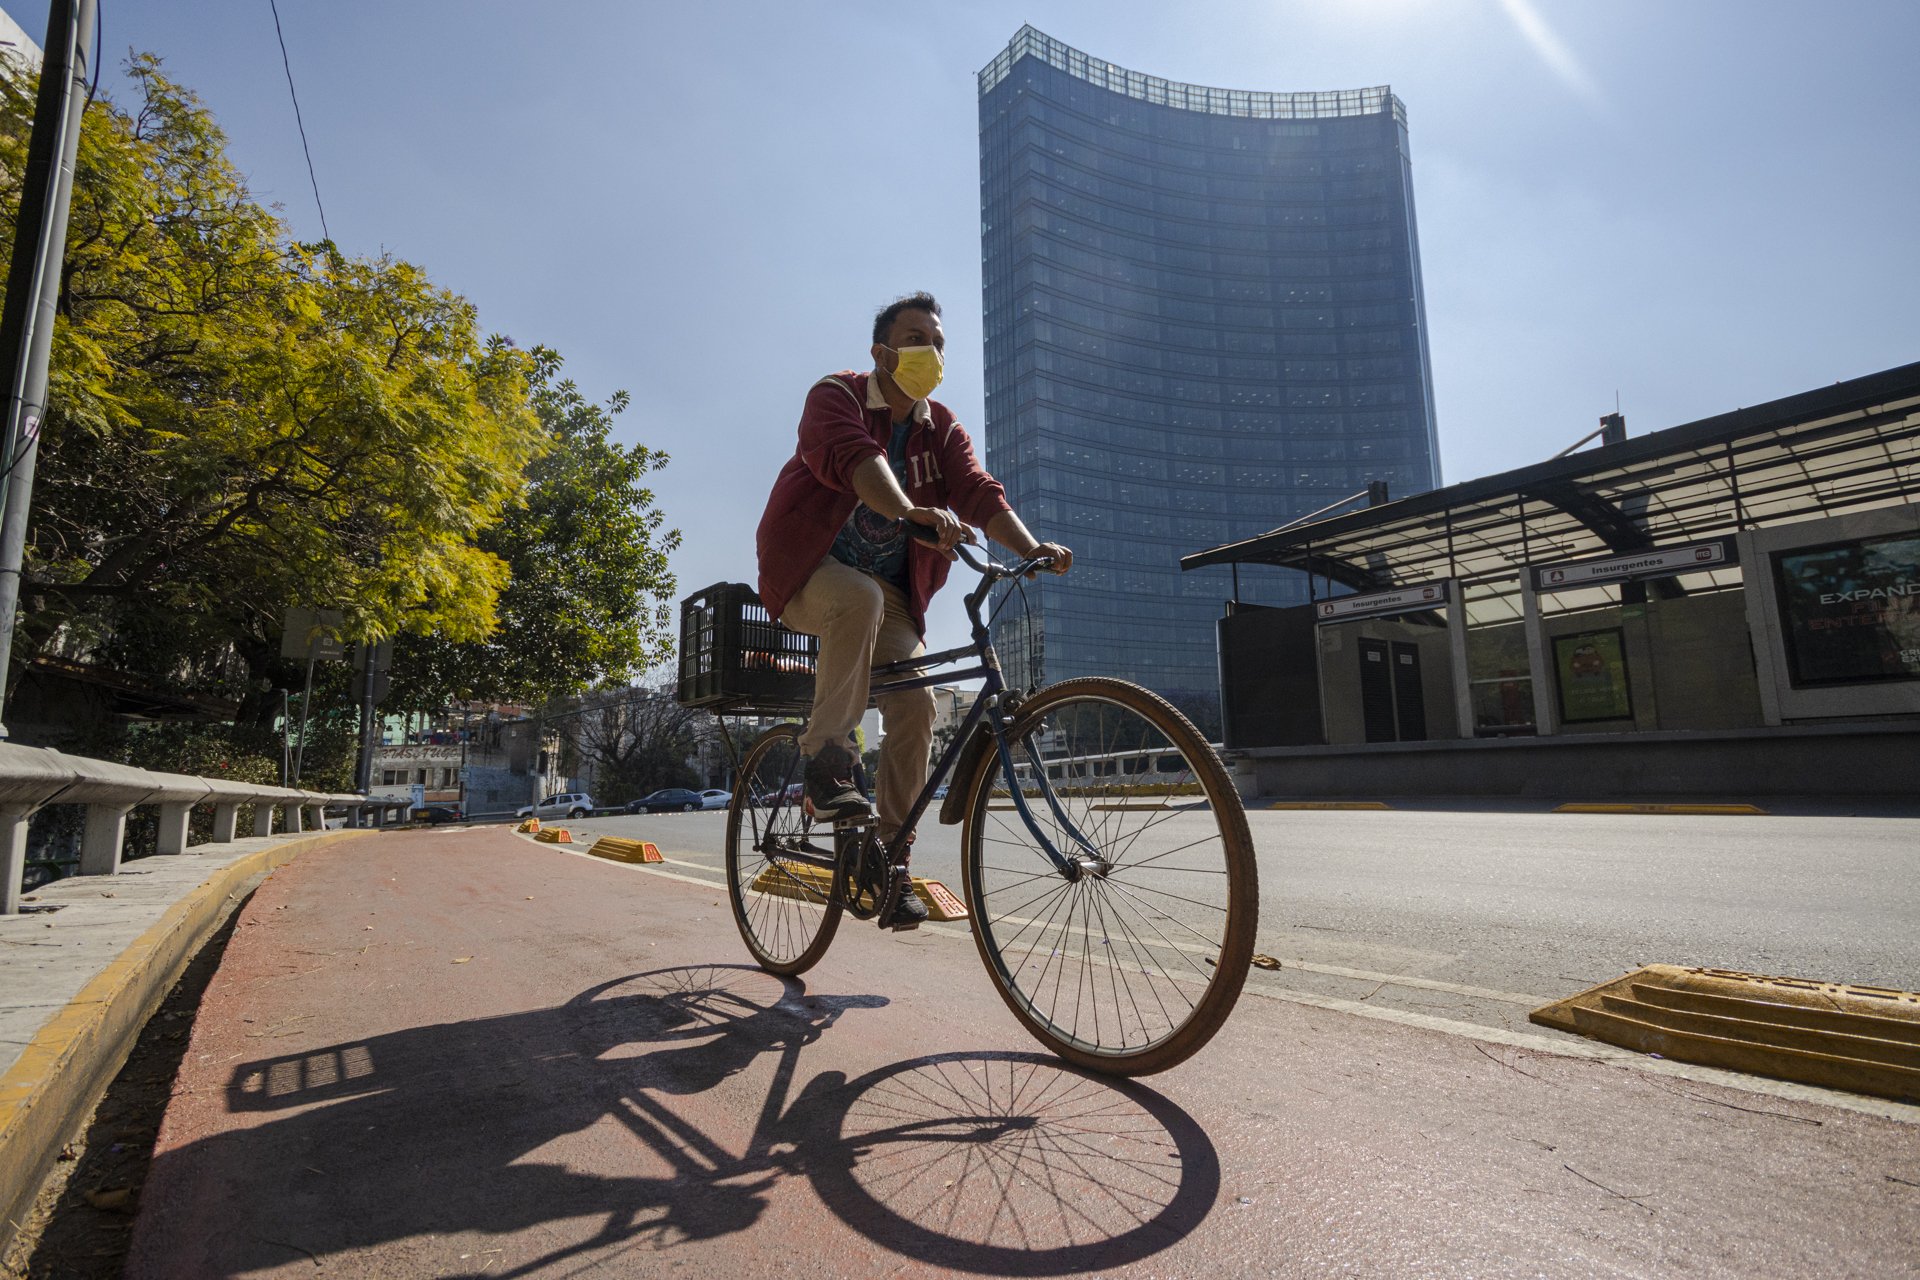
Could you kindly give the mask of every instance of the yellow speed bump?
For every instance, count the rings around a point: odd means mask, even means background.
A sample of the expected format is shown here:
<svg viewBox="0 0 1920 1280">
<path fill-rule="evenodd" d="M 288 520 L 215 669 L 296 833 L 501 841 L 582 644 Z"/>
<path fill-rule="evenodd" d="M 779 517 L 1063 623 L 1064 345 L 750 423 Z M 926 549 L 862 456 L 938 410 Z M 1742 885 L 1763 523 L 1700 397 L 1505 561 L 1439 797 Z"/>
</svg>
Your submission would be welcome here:
<svg viewBox="0 0 1920 1280">
<path fill-rule="evenodd" d="M 1313 811 L 1336 810 L 1353 810 L 1376 811 L 1388 810 L 1390 806 L 1384 802 L 1372 801 L 1276 801 L 1266 807 L 1271 810 L 1306 810 Z"/>
<path fill-rule="evenodd" d="M 778 860 L 770 863 L 757 875 L 750 888 L 753 892 L 823 904 L 831 892 L 832 873 L 809 864 Z M 937 921 L 963 920 L 970 916 L 963 903 L 940 882 L 914 877 L 911 881 L 914 892 L 928 909 L 930 918 Z"/>
<path fill-rule="evenodd" d="M 659 863 L 665 860 L 657 847 L 651 842 L 606 836 L 598 839 L 587 851 L 594 856 L 632 864 Z"/>
<path fill-rule="evenodd" d="M 1751 804 L 1631 803 L 1566 803 L 1558 806 L 1552 811 L 1557 813 L 1590 814 L 1695 815 L 1712 815 L 1731 816 L 1764 815 L 1767 811 Z"/>
<path fill-rule="evenodd" d="M 1667 1058 L 1906 1101 L 1920 1101 L 1920 993 L 1713 969 L 1653 965 L 1531 1012 L 1535 1023 Z"/>
<path fill-rule="evenodd" d="M 550 843 L 574 843 L 569 829 L 564 828 L 546 827 L 537 831 L 534 838 L 539 842 Z"/>
</svg>

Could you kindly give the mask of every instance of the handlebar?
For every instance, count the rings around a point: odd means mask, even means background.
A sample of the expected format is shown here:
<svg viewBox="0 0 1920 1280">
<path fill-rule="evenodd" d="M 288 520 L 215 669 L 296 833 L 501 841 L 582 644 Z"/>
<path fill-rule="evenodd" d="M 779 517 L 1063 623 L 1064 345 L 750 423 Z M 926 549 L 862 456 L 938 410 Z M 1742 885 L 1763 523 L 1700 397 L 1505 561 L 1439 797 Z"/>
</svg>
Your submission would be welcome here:
<svg viewBox="0 0 1920 1280">
<path fill-rule="evenodd" d="M 1019 578 L 1033 572 L 1050 568 L 1054 562 L 1053 557 L 1044 555 L 1025 558 L 1012 565 L 1001 563 L 988 554 L 978 557 L 969 547 L 979 545 L 971 529 L 965 529 L 965 539 L 952 548 L 960 560 L 989 580 Z M 937 536 L 931 527 L 912 521 L 901 519 L 909 537 L 928 543 L 937 542 Z"/>
</svg>

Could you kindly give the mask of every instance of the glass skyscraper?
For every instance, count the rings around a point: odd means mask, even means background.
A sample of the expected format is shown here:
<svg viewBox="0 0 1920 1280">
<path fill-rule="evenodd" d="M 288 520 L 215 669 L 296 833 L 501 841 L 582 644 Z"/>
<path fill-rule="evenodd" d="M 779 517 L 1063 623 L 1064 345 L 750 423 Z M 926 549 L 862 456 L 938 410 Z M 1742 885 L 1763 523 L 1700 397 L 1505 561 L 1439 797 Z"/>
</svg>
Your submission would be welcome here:
<svg viewBox="0 0 1920 1280">
<path fill-rule="evenodd" d="M 994 639 L 1015 683 L 1105 673 L 1135 680 L 1169 696 L 1217 733 L 1215 621 L 1232 590 L 1226 568 L 1180 573 L 1180 555 L 1265 532 L 1383 480 L 1396 498 L 1437 485 L 1439 470 L 1404 108 L 1386 88 L 1306 93 L 1234 91 L 1177 83 L 1104 63 L 1026 26 L 979 76 L 987 462 L 1035 533 L 1075 548 L 1075 570 L 1031 593 L 1031 624 L 1017 600 L 1000 611 Z M 1243 573 L 1238 598 L 1273 606 L 1305 602 L 1307 586 L 1295 573 Z"/>
</svg>

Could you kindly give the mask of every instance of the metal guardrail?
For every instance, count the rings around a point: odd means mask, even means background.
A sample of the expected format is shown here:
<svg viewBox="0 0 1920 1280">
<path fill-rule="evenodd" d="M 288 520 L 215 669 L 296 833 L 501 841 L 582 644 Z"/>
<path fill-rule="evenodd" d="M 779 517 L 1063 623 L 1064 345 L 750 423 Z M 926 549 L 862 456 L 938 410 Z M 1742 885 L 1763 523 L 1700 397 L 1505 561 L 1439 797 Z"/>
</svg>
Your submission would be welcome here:
<svg viewBox="0 0 1920 1280">
<path fill-rule="evenodd" d="M 0 743 L 0 916 L 19 912 L 30 818 L 52 804 L 77 804 L 86 808 L 79 869 L 81 875 L 112 875 L 120 869 L 128 813 L 137 806 L 159 805 L 158 855 L 181 854 L 187 850 L 190 814 L 197 805 L 211 805 L 213 815 L 212 844 L 234 841 L 240 807 L 254 806 L 253 836 L 273 835 L 275 810 L 281 813 L 280 830 L 285 833 L 324 829 L 324 815 L 327 808 L 349 808 L 380 823 L 390 811 L 406 811 L 411 801 L 373 800 L 359 794 L 327 793 L 145 770 L 105 761 L 67 755 L 56 750 Z"/>
</svg>

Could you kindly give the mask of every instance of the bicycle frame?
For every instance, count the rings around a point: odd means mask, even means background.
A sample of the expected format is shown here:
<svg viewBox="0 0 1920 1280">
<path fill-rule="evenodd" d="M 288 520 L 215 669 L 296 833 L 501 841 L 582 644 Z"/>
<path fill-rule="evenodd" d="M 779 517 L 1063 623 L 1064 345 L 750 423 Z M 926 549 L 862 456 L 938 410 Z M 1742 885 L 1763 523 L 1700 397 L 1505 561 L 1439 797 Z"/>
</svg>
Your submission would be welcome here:
<svg viewBox="0 0 1920 1280">
<path fill-rule="evenodd" d="M 982 575 L 980 583 L 963 599 L 972 630 L 971 644 L 875 666 L 870 692 L 875 697 L 922 688 L 957 679 L 984 678 L 983 687 L 901 822 L 899 838 L 910 837 L 927 811 L 941 782 L 947 779 L 960 754 L 984 720 L 993 737 L 996 756 L 1015 809 L 1035 841 L 1062 876 L 1075 882 L 1090 872 L 1104 872 L 1108 863 L 1062 807 L 1031 735 L 1016 743 L 1009 740 L 1011 717 L 999 714 L 1007 687 L 980 608 L 995 582 L 1021 576 L 1045 561 L 1025 560 L 1009 568 L 989 559 L 983 564 L 962 545 L 954 548 L 964 561 Z M 1078 853 L 1070 857 L 1055 845 L 1028 803 L 1013 754 L 1016 745 L 1026 752 L 1047 811 Z M 780 854 L 831 871 L 838 867 L 839 852 L 785 849 Z M 973 666 L 926 675 L 926 668 L 956 663 L 970 657 L 977 661 Z"/>
</svg>

